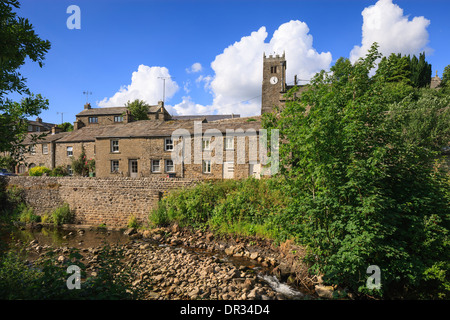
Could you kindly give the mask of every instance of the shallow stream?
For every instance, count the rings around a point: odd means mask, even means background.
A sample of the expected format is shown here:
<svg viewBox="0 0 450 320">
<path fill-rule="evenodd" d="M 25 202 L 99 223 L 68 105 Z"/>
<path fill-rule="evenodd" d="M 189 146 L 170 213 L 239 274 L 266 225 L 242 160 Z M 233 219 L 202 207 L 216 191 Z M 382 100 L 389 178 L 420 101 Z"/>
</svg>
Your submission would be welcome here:
<svg viewBox="0 0 450 320">
<path fill-rule="evenodd" d="M 281 282 L 274 276 L 270 274 L 270 270 L 262 266 L 253 260 L 241 257 L 232 257 L 220 252 L 211 252 L 201 249 L 194 249 L 189 247 L 179 246 L 171 246 L 158 244 L 144 240 L 131 240 L 129 236 L 123 234 L 123 232 L 98 229 L 93 228 L 89 229 L 83 229 L 84 232 L 80 233 L 76 229 L 44 228 L 38 230 L 32 229 L 15 228 L 9 229 L 0 228 L 0 250 L 13 249 L 18 241 L 28 244 L 34 240 L 37 240 L 41 246 L 62 247 L 82 249 L 99 247 L 107 244 L 112 245 L 119 245 L 126 244 L 132 241 L 144 242 L 156 246 L 170 247 L 171 250 L 179 250 L 184 249 L 199 255 L 215 256 L 223 260 L 231 263 L 238 268 L 243 267 L 249 268 L 253 270 L 261 280 L 268 284 L 275 291 L 281 293 L 288 299 L 299 299 L 310 298 L 307 293 L 302 292 L 298 289 Z M 38 253 L 33 253 L 31 250 L 26 258 L 31 259 L 38 256 Z"/>
</svg>

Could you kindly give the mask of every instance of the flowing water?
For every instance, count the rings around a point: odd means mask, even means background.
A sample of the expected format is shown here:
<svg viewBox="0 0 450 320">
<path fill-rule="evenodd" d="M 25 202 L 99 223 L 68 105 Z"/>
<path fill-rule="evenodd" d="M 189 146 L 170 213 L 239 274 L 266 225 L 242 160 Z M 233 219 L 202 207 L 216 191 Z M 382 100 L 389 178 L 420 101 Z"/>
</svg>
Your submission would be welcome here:
<svg viewBox="0 0 450 320">
<path fill-rule="evenodd" d="M 34 240 L 38 241 L 39 245 L 44 246 L 74 248 L 80 249 L 98 247 L 106 244 L 113 245 L 118 245 L 125 244 L 133 240 L 119 231 L 111 231 L 99 229 L 83 229 L 82 234 L 78 233 L 79 230 L 54 228 L 43 228 L 39 230 L 16 228 L 9 229 L 0 228 L 0 250 L 5 250 L 17 248 L 13 245 L 19 241 L 25 244 L 27 244 Z M 281 282 L 274 276 L 270 274 L 270 270 L 263 267 L 253 260 L 241 257 L 231 257 L 219 252 L 210 252 L 203 249 L 199 249 L 177 246 L 170 246 L 172 250 L 178 250 L 185 249 L 200 255 L 211 255 L 231 263 L 237 267 L 243 267 L 253 269 L 258 277 L 272 287 L 276 292 L 281 293 L 289 299 L 300 299 L 307 298 L 308 295 L 293 287 Z M 32 259 L 39 254 L 29 251 L 27 258 Z M 164 244 L 153 244 L 160 246 L 169 246 Z"/>
</svg>

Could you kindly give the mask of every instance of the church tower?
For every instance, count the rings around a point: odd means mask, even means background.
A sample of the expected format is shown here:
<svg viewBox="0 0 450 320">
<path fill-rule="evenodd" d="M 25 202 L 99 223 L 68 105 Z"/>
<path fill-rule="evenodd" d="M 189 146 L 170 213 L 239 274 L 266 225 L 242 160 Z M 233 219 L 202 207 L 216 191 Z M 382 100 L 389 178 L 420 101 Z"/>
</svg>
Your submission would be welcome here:
<svg viewBox="0 0 450 320">
<path fill-rule="evenodd" d="M 273 56 L 269 55 L 267 58 L 265 54 L 263 54 L 263 70 L 262 93 L 261 114 L 268 112 L 272 112 L 275 106 L 280 105 L 280 100 L 283 100 L 283 95 L 286 91 L 286 63 L 285 56 L 284 52 L 282 56 L 278 55 Z"/>
</svg>

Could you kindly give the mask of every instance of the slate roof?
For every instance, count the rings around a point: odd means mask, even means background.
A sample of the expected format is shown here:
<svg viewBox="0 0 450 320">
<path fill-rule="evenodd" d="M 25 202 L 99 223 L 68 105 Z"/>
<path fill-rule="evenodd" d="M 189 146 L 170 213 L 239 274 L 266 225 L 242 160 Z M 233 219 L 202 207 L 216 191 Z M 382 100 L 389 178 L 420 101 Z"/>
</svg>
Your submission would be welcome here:
<svg viewBox="0 0 450 320">
<path fill-rule="evenodd" d="M 76 116 L 88 116 L 113 115 L 120 115 L 125 113 L 127 109 L 127 107 L 106 107 L 104 108 L 95 108 L 85 109 L 77 114 Z M 149 113 L 154 113 L 158 112 L 161 107 L 162 106 L 155 105 L 157 106 L 150 106 L 149 109 Z"/>
<path fill-rule="evenodd" d="M 29 125 L 38 126 L 44 129 L 41 129 L 41 131 L 50 131 L 53 126 L 55 126 L 56 125 L 52 123 L 42 122 L 31 120 L 27 120 L 27 121 Z"/>
<path fill-rule="evenodd" d="M 240 118 L 240 114 L 227 114 L 225 115 L 190 115 L 176 116 L 172 116 L 173 119 L 178 120 L 188 120 L 201 119 L 205 118 L 208 122 L 226 119 Z"/>
<path fill-rule="evenodd" d="M 175 130 L 180 129 L 187 130 L 192 136 L 194 133 L 195 120 L 182 120 L 154 121 L 144 120 L 129 123 L 122 126 L 105 126 L 103 131 L 96 136 L 100 139 L 105 138 L 121 138 L 144 137 L 158 137 L 171 136 Z M 202 122 L 201 125 L 203 134 L 207 130 L 216 129 L 225 134 L 227 129 L 232 130 L 242 129 L 246 132 L 248 129 L 261 130 L 261 122 L 257 117 L 253 117 L 254 121 L 249 121 L 248 118 L 238 118 L 226 120 L 219 122 Z"/>
<path fill-rule="evenodd" d="M 65 137 L 71 133 L 72 132 L 60 132 L 58 133 L 53 134 L 49 133 L 46 133 L 46 135 L 40 139 L 35 142 L 38 144 L 43 143 L 47 143 L 51 142 L 56 141 Z M 26 138 L 24 140 L 23 144 L 28 144 L 32 143 L 32 137 L 34 136 L 38 136 L 44 133 L 40 132 L 34 132 L 32 133 L 28 133 Z"/>
</svg>

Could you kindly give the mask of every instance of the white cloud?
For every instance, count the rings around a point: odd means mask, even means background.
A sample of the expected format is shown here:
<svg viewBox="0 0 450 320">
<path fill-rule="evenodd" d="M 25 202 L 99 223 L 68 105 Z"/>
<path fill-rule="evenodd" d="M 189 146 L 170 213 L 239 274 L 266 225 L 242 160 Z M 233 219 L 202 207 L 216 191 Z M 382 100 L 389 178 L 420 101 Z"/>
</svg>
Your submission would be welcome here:
<svg viewBox="0 0 450 320">
<path fill-rule="evenodd" d="M 211 107 L 209 106 L 202 106 L 204 105 L 197 104 L 192 101 L 190 96 L 184 96 L 181 103 L 177 104 L 174 106 L 167 106 L 168 111 L 172 113 L 174 113 L 174 112 L 178 115 L 184 115 L 211 114 Z"/>
<path fill-rule="evenodd" d="M 197 107 L 208 113 L 233 113 L 248 116 L 260 114 L 262 81 L 263 53 L 268 54 L 274 52 L 281 54 L 285 51 L 287 63 L 287 76 L 286 81 L 292 83 L 296 74 L 302 79 L 310 79 L 314 74 L 322 69 L 329 69 L 332 58 L 331 53 L 318 53 L 312 46 L 313 39 L 306 24 L 300 21 L 291 21 L 280 26 L 275 32 L 269 43 L 264 42 L 268 35 L 265 27 L 261 27 L 258 31 L 253 32 L 248 36 L 243 37 L 238 41 L 228 47 L 210 64 L 215 73 L 213 79 L 201 76 L 195 82 L 205 81 L 206 88 L 210 89 L 213 95 L 213 103 L 208 106 L 195 105 L 189 100 L 184 101 L 175 107 L 177 112 L 185 114 L 184 107 L 199 115 L 193 108 Z"/>
<path fill-rule="evenodd" d="M 197 84 L 204 83 L 204 89 L 206 90 L 210 90 L 210 84 L 213 79 L 213 77 L 208 75 L 209 76 L 206 76 L 200 75 L 195 81 Z"/>
<path fill-rule="evenodd" d="M 179 89 L 178 84 L 171 79 L 168 69 L 164 67 L 151 67 L 143 65 L 139 65 L 138 70 L 132 73 L 131 84 L 121 87 L 112 97 L 108 98 L 105 97 L 102 101 L 97 102 L 97 105 L 101 107 L 108 107 L 123 106 L 128 100 L 132 101 L 136 99 L 140 99 L 145 101 L 151 105 L 155 105 L 163 99 L 163 81 L 161 77 L 166 78 L 165 83 L 165 99 L 166 101 L 172 97 Z"/>
<path fill-rule="evenodd" d="M 184 81 L 183 89 L 187 95 L 190 91 L 191 81 L 188 79 L 185 83 Z"/>
<path fill-rule="evenodd" d="M 390 55 L 391 53 L 414 54 L 429 50 L 426 46 L 429 40 L 429 36 L 427 31 L 430 21 L 422 16 L 413 18 L 411 21 L 408 16 L 404 16 L 403 11 L 398 5 L 392 3 L 392 0 L 379 0 L 376 4 L 366 8 L 362 12 L 363 19 L 362 34 L 362 41 L 361 46 L 354 46 L 350 54 L 350 59 L 353 63 L 359 58 L 365 56 L 373 43 L 376 42 L 379 44 L 379 51 L 386 56 Z"/>
<path fill-rule="evenodd" d="M 229 46 L 220 54 L 216 56 L 210 67 L 214 70 L 214 75 L 199 75 L 195 81 L 198 85 L 203 83 L 204 89 L 212 95 L 213 100 L 210 105 L 201 105 L 193 102 L 191 96 L 184 96 L 181 103 L 165 106 L 169 111 L 180 115 L 193 114 L 239 114 L 243 116 L 260 115 L 262 80 L 263 53 L 270 54 L 274 52 L 281 54 L 285 52 L 287 63 L 287 83 L 293 83 L 294 75 L 298 75 L 299 79 L 309 79 L 317 72 L 323 69 L 329 69 L 332 58 L 331 53 L 318 53 L 313 46 L 313 38 L 309 33 L 309 29 L 305 22 L 297 21 L 291 21 L 281 25 L 274 33 L 270 41 L 266 42 L 268 35 L 266 28 L 262 27 Z M 165 67 L 151 67 L 140 65 L 138 71 L 133 73 L 131 84 L 121 88 L 113 97 L 97 102 L 101 106 L 115 106 L 122 105 L 129 100 L 142 99 L 151 104 L 155 104 L 162 99 L 162 80 L 157 78 L 171 76 Z M 175 94 L 178 89 L 177 83 L 169 79 L 166 82 L 166 101 Z M 199 72 L 203 69 L 201 64 L 197 62 L 185 71 L 190 73 Z M 186 82 L 183 87 L 186 94 L 190 94 L 190 83 Z"/>
<path fill-rule="evenodd" d="M 202 69 L 203 69 L 201 64 L 197 62 L 193 64 L 190 68 L 186 69 L 186 72 L 191 73 L 196 73 L 202 71 Z"/>
</svg>

